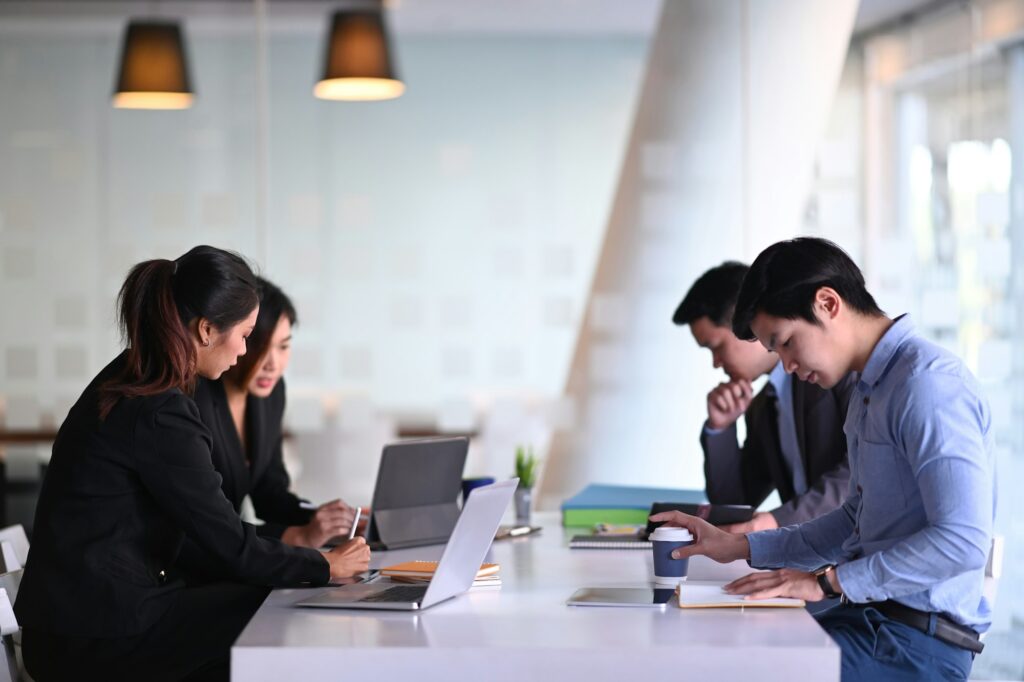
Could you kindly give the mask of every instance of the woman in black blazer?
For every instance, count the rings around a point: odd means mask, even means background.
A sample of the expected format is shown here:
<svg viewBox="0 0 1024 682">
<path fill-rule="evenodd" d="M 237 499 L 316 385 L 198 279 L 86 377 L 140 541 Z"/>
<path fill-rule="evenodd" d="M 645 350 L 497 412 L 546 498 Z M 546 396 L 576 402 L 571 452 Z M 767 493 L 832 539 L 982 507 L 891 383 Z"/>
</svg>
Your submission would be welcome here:
<svg viewBox="0 0 1024 682">
<path fill-rule="evenodd" d="M 257 278 L 260 288 L 260 306 L 256 324 L 248 340 L 248 353 L 218 380 L 199 379 L 194 397 L 202 420 L 210 428 L 213 439 L 213 464 L 222 477 L 222 490 L 238 511 L 246 495 L 250 495 L 256 515 L 265 524 L 257 527 L 261 534 L 278 537 L 288 544 L 316 548 L 332 537 L 347 534 L 354 519 L 354 511 L 341 500 L 335 500 L 312 509 L 289 490 L 290 480 L 284 466 L 282 452 L 282 424 L 285 405 L 285 388 L 282 376 L 289 362 L 293 327 L 297 321 L 296 309 L 281 289 L 263 278 Z"/>
<path fill-rule="evenodd" d="M 220 479 L 211 462 L 211 436 L 189 394 L 197 375 L 216 379 L 245 352 L 245 339 L 257 320 L 257 281 L 241 257 L 203 245 L 175 260 L 144 261 L 132 269 L 119 295 L 120 319 L 127 348 L 88 385 L 60 428 L 36 511 L 34 536 L 14 610 L 23 629 L 23 651 L 27 670 L 39 682 L 52 679 L 227 679 L 230 646 L 272 586 L 324 585 L 330 578 L 351 576 L 367 569 L 370 552 L 359 538 L 326 554 L 259 536 L 252 525 L 244 524 L 220 488 Z M 172 566 L 186 536 L 221 566 L 232 582 L 190 586 L 176 576 Z"/>
</svg>

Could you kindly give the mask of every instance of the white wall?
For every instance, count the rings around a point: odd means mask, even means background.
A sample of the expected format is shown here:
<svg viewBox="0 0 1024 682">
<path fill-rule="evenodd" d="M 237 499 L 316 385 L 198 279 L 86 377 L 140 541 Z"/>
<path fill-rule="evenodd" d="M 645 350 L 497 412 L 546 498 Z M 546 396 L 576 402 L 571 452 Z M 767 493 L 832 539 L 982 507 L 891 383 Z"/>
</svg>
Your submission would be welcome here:
<svg viewBox="0 0 1024 682">
<path fill-rule="evenodd" d="M 342 488 L 348 459 L 350 482 L 372 477 L 379 451 L 374 443 L 401 421 L 473 429 L 494 410 L 523 417 L 519 437 L 542 444 L 552 404 L 557 407 L 606 220 L 642 73 L 648 34 L 636 28 L 565 32 L 547 28 L 535 14 L 521 29 L 497 31 L 426 29 L 425 4 L 396 15 L 394 42 L 407 93 L 395 102 L 325 103 L 312 97 L 328 12 L 321 3 L 301 17 L 293 7 L 269 20 L 268 135 L 262 139 L 257 84 L 255 22 L 234 4 L 181 5 L 197 101 L 192 110 L 171 112 L 113 110 L 109 100 L 124 18 L 105 4 L 69 4 L 67 16 L 34 16 L 31 2 L 0 10 L 0 202 L 0 421 L 13 429 L 57 425 L 86 383 L 119 349 L 112 308 L 117 289 L 131 264 L 149 257 L 176 257 L 197 243 L 209 243 L 243 252 L 296 299 L 300 320 L 288 381 L 290 426 L 308 438 L 297 450 L 314 489 L 322 482 L 325 495 Z M 471 460 L 470 473 L 510 474 L 514 432 L 503 438 L 483 437 Z M 339 451 L 331 430 L 366 427 L 367 432 Z M 260 196 L 259 148 L 268 148 L 268 197 Z"/>
</svg>

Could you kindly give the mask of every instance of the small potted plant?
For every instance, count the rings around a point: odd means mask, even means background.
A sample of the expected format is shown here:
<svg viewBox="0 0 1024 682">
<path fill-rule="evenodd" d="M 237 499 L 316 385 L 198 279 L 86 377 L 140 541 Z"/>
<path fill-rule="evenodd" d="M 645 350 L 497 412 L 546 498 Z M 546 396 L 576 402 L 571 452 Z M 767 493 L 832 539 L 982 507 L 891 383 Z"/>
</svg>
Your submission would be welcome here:
<svg viewBox="0 0 1024 682">
<path fill-rule="evenodd" d="M 532 489 L 536 481 L 538 461 L 534 454 L 532 446 L 519 446 L 515 450 L 515 472 L 520 481 L 514 495 L 517 525 L 530 525 L 530 509 L 532 498 Z"/>
</svg>

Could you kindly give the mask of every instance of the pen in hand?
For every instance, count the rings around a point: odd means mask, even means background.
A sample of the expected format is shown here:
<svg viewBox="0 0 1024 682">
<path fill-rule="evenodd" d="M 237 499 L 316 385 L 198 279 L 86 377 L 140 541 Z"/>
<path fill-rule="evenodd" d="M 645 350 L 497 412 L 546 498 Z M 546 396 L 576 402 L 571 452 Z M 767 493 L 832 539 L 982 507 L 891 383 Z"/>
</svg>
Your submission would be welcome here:
<svg viewBox="0 0 1024 682">
<path fill-rule="evenodd" d="M 357 507 L 354 519 L 349 532 L 348 541 L 354 539 L 356 531 L 361 515 L 362 509 L 361 507 Z"/>
</svg>

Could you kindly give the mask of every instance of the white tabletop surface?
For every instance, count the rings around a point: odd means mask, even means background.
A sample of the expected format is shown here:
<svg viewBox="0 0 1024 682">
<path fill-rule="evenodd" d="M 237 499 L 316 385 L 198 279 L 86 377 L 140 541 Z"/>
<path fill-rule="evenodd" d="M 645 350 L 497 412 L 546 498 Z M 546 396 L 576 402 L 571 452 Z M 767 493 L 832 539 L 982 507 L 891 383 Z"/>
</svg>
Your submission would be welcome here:
<svg viewBox="0 0 1024 682">
<path fill-rule="evenodd" d="M 652 560 L 649 550 L 570 550 L 557 515 L 536 515 L 544 533 L 494 543 L 488 560 L 500 563 L 503 588 L 495 591 L 473 591 L 418 613 L 296 608 L 293 604 L 326 588 L 274 590 L 232 648 L 232 681 L 338 679 L 356 674 L 372 680 L 516 680 L 549 679 L 624 680 L 637 673 L 669 674 L 671 679 L 755 680 L 839 680 L 840 651 L 804 609 L 679 609 L 674 601 L 661 610 L 646 608 L 571 607 L 564 602 L 579 587 L 651 586 Z M 751 571 L 744 562 L 722 565 L 700 557 L 691 560 L 689 578 L 697 580 L 728 579 Z M 371 566 L 377 567 L 407 560 L 440 558 L 441 546 L 375 553 Z"/>
</svg>

